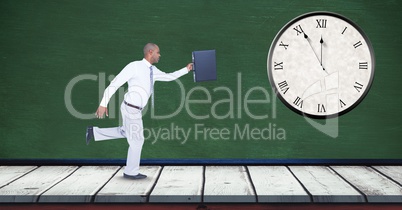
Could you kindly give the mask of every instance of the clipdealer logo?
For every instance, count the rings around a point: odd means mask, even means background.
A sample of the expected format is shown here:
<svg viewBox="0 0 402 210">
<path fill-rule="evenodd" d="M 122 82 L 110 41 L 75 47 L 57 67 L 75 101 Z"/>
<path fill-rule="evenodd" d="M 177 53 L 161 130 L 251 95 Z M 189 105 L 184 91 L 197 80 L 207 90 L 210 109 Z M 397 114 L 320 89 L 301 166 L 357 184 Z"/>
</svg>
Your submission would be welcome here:
<svg viewBox="0 0 402 210">
<path fill-rule="evenodd" d="M 236 87 L 219 86 L 210 90 L 204 87 L 198 86 L 193 87 L 188 90 L 183 85 L 180 80 L 171 81 L 178 85 L 179 89 L 180 101 L 179 105 L 168 113 L 162 114 L 158 113 L 155 109 L 147 107 L 141 112 L 143 116 L 150 110 L 150 117 L 154 120 L 171 119 L 179 115 L 186 114 L 192 119 L 194 123 L 185 126 L 181 124 L 171 123 L 167 125 L 155 127 L 144 127 L 141 134 L 139 127 L 131 127 L 133 135 L 144 135 L 144 139 L 150 141 L 153 145 L 159 141 L 170 141 L 184 144 L 190 140 L 199 141 L 263 141 L 286 140 L 286 130 L 273 122 L 276 117 L 276 96 L 269 93 L 264 87 L 256 86 L 246 89 L 242 85 L 242 74 L 237 72 Z M 96 118 L 93 113 L 82 113 L 74 107 L 72 102 L 73 98 L 72 92 L 76 84 L 87 82 L 98 82 L 99 101 L 101 100 L 107 82 L 105 73 L 99 73 L 98 75 L 90 74 L 80 75 L 70 80 L 66 87 L 64 95 L 65 104 L 67 109 L 71 115 L 79 119 L 87 120 Z M 127 92 L 123 86 L 116 91 L 114 99 L 109 102 L 109 118 L 115 119 L 118 118 L 122 123 L 121 114 L 117 111 L 119 106 L 118 101 L 122 101 Z M 232 124 L 223 124 L 225 126 L 211 127 L 202 122 L 209 119 L 220 120 L 227 120 L 240 119 Z M 269 106 L 268 113 L 257 113 L 255 107 L 261 106 Z M 203 113 L 196 111 L 199 106 L 205 106 L 209 107 L 208 111 Z M 111 75 L 107 77 L 109 82 L 113 80 L 115 76 Z M 257 123 L 249 123 L 252 121 L 260 121 Z M 219 94 L 219 98 L 215 97 Z"/>
<path fill-rule="evenodd" d="M 149 141 L 153 144 L 163 141 L 177 142 L 181 144 L 184 144 L 190 140 L 199 141 L 256 141 L 260 140 L 265 141 L 279 141 L 286 140 L 286 131 L 282 128 L 277 128 L 277 124 L 269 123 L 263 127 L 256 127 L 249 124 L 241 124 L 237 123 L 223 128 L 212 128 L 201 123 L 197 123 L 192 126 L 185 128 L 172 122 L 169 126 L 154 128 L 144 128 L 143 133 L 145 141 Z M 138 127 L 132 127 L 133 131 L 136 136 L 140 133 Z"/>
</svg>

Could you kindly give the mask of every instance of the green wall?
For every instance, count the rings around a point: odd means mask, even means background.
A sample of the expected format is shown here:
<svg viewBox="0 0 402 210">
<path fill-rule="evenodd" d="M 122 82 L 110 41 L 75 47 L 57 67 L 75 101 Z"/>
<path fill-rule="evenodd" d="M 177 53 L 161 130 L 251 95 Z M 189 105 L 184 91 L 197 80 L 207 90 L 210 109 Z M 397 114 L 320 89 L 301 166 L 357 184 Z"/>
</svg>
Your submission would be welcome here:
<svg viewBox="0 0 402 210">
<path fill-rule="evenodd" d="M 118 95 L 112 99 L 110 110 L 111 117 L 106 119 L 78 119 L 68 108 L 65 101 L 66 89 L 76 79 L 85 78 L 71 87 L 71 108 L 80 113 L 89 114 L 94 113 L 98 106 L 102 92 L 109 82 L 109 76 L 115 75 L 130 61 L 142 59 L 142 48 L 146 42 L 155 42 L 160 46 L 162 56 L 157 68 L 170 72 L 183 67 L 191 60 L 191 52 L 195 50 L 216 49 L 217 57 L 218 81 L 194 84 L 192 74 L 183 76 L 178 82 L 156 83 L 155 108 L 157 115 L 171 114 L 180 107 L 182 98 L 208 100 L 205 90 L 210 91 L 210 102 L 203 104 L 189 104 L 189 110 L 195 115 L 209 115 L 208 119 L 194 119 L 184 107 L 178 114 L 168 119 L 153 119 L 148 109 L 143 119 L 146 129 L 165 132 L 173 126 L 190 132 L 189 140 L 183 141 L 183 136 L 173 137 L 147 138 L 144 145 L 142 157 L 151 159 L 178 158 L 213 159 L 217 158 L 260 159 L 402 159 L 402 118 L 400 82 L 402 61 L 400 51 L 402 47 L 400 22 L 402 5 L 399 1 L 221 1 L 152 1 L 60 0 L 0 0 L 0 7 L 0 117 L 0 159 L 38 158 L 55 159 L 120 159 L 126 157 L 128 141 L 122 139 L 92 143 L 87 147 L 84 139 L 86 126 L 114 127 L 119 124 L 119 104 L 122 99 Z M 336 133 L 337 138 L 332 138 L 314 127 L 303 117 L 291 111 L 274 96 L 268 80 L 266 63 L 270 45 L 277 32 L 290 20 L 304 13 L 321 10 L 335 12 L 350 18 L 366 32 L 374 48 L 376 59 L 376 66 L 373 86 L 364 101 L 352 111 L 332 121 L 314 120 L 328 130 Z M 206 137 L 195 131 L 196 127 L 217 130 L 228 134 L 220 138 L 213 134 Z M 264 131 L 265 138 L 271 132 L 271 139 L 258 139 L 254 136 L 241 133 L 248 125 L 250 130 Z M 266 100 L 266 103 L 250 103 L 246 109 L 243 103 L 248 91 L 249 99 Z M 264 119 L 253 119 L 246 110 L 255 115 L 269 115 Z M 212 115 L 224 116 L 232 110 L 234 114 L 221 120 Z M 184 89 L 184 96 L 180 91 L 180 83 Z"/>
</svg>

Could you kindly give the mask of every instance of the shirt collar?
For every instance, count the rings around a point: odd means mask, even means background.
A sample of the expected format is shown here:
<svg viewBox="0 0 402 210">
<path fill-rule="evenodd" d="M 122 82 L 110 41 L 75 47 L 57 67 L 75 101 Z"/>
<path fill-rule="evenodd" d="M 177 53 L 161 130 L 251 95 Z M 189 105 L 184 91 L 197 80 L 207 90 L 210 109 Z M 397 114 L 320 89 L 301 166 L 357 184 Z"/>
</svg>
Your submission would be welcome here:
<svg viewBox="0 0 402 210">
<path fill-rule="evenodd" d="M 146 64 L 146 65 L 148 68 L 152 66 L 152 64 L 150 64 L 144 57 L 142 61 Z"/>
</svg>

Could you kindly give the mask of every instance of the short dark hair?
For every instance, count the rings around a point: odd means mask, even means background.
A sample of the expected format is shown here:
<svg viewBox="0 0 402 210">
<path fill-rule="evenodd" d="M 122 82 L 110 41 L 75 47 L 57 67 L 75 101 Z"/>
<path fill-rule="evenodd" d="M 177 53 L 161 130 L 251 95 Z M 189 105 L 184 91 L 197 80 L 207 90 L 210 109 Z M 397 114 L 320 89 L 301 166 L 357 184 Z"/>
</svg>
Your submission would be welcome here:
<svg viewBox="0 0 402 210">
<path fill-rule="evenodd" d="M 144 51 L 144 56 L 150 51 L 148 50 L 153 50 L 158 46 L 156 44 L 152 43 L 148 43 L 144 46 L 143 53 Z"/>
</svg>

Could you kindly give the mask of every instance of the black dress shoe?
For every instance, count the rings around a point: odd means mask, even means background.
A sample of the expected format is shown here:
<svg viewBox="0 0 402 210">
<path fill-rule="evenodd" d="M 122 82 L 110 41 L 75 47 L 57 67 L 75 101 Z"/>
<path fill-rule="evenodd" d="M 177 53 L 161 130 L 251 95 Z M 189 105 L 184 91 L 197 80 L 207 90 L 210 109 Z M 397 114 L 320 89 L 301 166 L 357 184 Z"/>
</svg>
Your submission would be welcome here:
<svg viewBox="0 0 402 210">
<path fill-rule="evenodd" d="M 89 126 L 87 127 L 86 136 L 86 144 L 89 145 L 90 141 L 90 140 L 94 138 L 93 127 L 94 126 Z"/>
<path fill-rule="evenodd" d="M 143 179 L 147 177 L 146 175 L 142 174 L 140 174 L 140 173 L 134 176 L 132 175 L 128 175 L 124 173 L 124 178 L 131 179 Z"/>
</svg>

